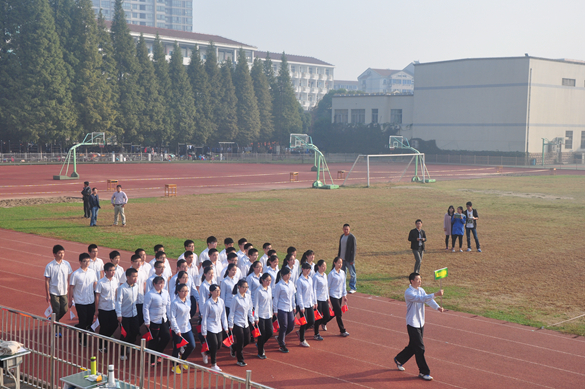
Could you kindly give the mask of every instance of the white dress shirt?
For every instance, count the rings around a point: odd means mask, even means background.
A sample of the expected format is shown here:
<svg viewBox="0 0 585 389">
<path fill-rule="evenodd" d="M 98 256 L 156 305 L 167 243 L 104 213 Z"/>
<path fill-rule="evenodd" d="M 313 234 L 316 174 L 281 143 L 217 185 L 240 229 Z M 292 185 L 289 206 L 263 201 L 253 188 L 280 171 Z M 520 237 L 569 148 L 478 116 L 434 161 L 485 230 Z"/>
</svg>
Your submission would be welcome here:
<svg viewBox="0 0 585 389">
<path fill-rule="evenodd" d="M 247 293 L 249 293 L 250 297 L 251 297 L 252 301 L 254 301 L 254 297 L 256 292 L 260 286 L 260 278 L 261 274 L 256 275 L 253 273 L 249 274 L 246 279 L 249 287 Z"/>
<path fill-rule="evenodd" d="M 206 248 L 206 249 L 202 251 L 198 258 L 197 257 L 196 263 L 198 266 L 202 265 L 203 262 L 210 259 L 208 254 L 209 248 Z"/>
<path fill-rule="evenodd" d="M 193 262 L 190 267 L 188 264 L 187 271 L 189 278 L 196 287 L 199 287 L 201 283 L 201 276 L 199 271 L 195 263 L 196 262 Z"/>
<path fill-rule="evenodd" d="M 189 298 L 186 298 L 184 302 L 178 297 L 173 300 L 171 304 L 170 315 L 170 321 L 172 330 L 176 333 L 178 332 L 183 333 L 189 332 L 192 328 L 190 322 L 190 315 L 191 303 Z"/>
<path fill-rule="evenodd" d="M 226 249 L 223 249 L 219 254 L 218 261 L 220 261 L 224 267 L 224 268 L 227 267 L 228 263 L 227 258 Z"/>
<path fill-rule="evenodd" d="M 91 304 L 95 302 L 94 289 L 97 278 L 94 270 L 87 268 L 85 271 L 80 268 L 71 274 L 70 285 L 73 286 L 73 298 L 76 304 L 85 305 Z"/>
<path fill-rule="evenodd" d="M 425 290 L 421 287 L 415 289 L 411 284 L 405 292 L 405 301 L 407 305 L 407 312 L 406 319 L 407 325 L 417 328 L 421 328 L 424 327 L 425 321 L 425 310 L 424 303 L 435 309 L 439 309 L 440 307 L 434 299 L 434 294 L 426 294 Z"/>
<path fill-rule="evenodd" d="M 51 295 L 62 296 L 67 295 L 68 287 L 67 282 L 68 276 L 72 273 L 72 269 L 68 261 L 63 260 L 59 264 L 55 259 L 46 265 L 44 276 L 49 279 L 49 292 Z"/>
<path fill-rule="evenodd" d="M 145 271 L 141 270 L 140 271 L 141 267 L 138 271 L 138 276 L 136 281 L 136 285 L 138 285 L 138 289 L 137 304 L 143 304 L 144 301 L 145 287 L 148 276 Z M 123 284 L 127 282 L 127 278 L 125 272 L 121 278 L 120 283 L 121 284 Z"/>
<path fill-rule="evenodd" d="M 334 269 L 329 272 L 328 277 L 329 293 L 330 297 L 336 298 L 338 299 L 343 297 L 347 295 L 346 286 L 346 276 L 344 271 L 340 269 L 339 273 Z"/>
<path fill-rule="evenodd" d="M 297 281 L 296 285 L 297 293 L 296 291 L 297 305 L 301 308 L 309 308 L 315 305 L 317 301 L 315 297 L 313 285 L 313 281 L 311 277 L 307 278 L 301 275 Z"/>
<path fill-rule="evenodd" d="M 151 322 L 157 324 L 162 324 L 162 322 L 167 320 L 168 315 L 170 311 L 170 297 L 168 292 L 163 288 L 160 293 L 153 288 L 144 296 L 143 315 L 145 324 L 149 325 Z"/>
<path fill-rule="evenodd" d="M 118 287 L 117 293 L 116 304 L 116 308 L 115 308 L 117 317 L 124 317 L 129 318 L 137 316 L 137 310 L 136 305 L 139 292 L 138 290 L 139 288 L 137 283 L 130 287 L 126 281 Z"/>
<path fill-rule="evenodd" d="M 221 292 L 220 296 L 224 301 L 226 307 L 231 307 L 231 302 L 234 295 L 232 293 L 234 287 L 237 283 L 239 279 L 238 278 L 234 276 L 234 278 L 226 277 L 222 280 L 220 288 L 221 288 Z"/>
<path fill-rule="evenodd" d="M 98 282 L 96 288 L 96 292 L 99 296 L 98 308 L 99 310 L 110 311 L 115 310 L 116 302 L 116 293 L 119 283 L 115 276 L 111 280 L 106 277 L 102 277 Z"/>
<path fill-rule="evenodd" d="M 316 273 L 313 277 L 313 285 L 314 291 L 317 301 L 328 301 L 329 295 L 328 281 L 327 274 L 323 272 L 323 275 Z"/>
<path fill-rule="evenodd" d="M 201 335 L 206 336 L 208 332 L 216 334 L 221 333 L 223 329 L 227 330 L 228 328 L 227 318 L 226 318 L 224 301 L 219 297 L 216 302 L 210 297 L 203 306 L 201 314 L 202 321 L 201 324 Z"/>
<path fill-rule="evenodd" d="M 269 273 L 271 276 L 271 285 L 270 285 L 274 292 L 274 289 L 276 282 L 277 277 L 279 269 L 278 268 L 274 269 L 273 269 L 269 267 L 265 272 L 265 273 Z"/>
<path fill-rule="evenodd" d="M 237 265 L 240 270 L 242 274 L 241 278 L 246 278 L 250 267 L 251 263 L 248 257 L 244 254 L 241 258 L 238 259 L 238 265 Z"/>
<path fill-rule="evenodd" d="M 145 296 L 152 288 L 153 290 L 153 282 L 155 277 L 156 279 L 157 275 L 156 274 L 152 274 L 147 280 L 145 284 Z M 169 284 L 165 279 L 165 283 L 163 289 L 167 290 L 168 292 L 169 288 Z"/>
<path fill-rule="evenodd" d="M 199 301 L 200 307 L 205 304 L 205 303 L 209 297 L 209 289 L 211 285 L 212 284 L 209 284 L 207 280 L 203 280 L 201 284 L 199 290 Z"/>
<path fill-rule="evenodd" d="M 238 325 L 239 327 L 246 328 L 248 327 L 248 321 L 254 322 L 253 305 L 252 301 L 249 295 L 245 294 L 243 298 L 239 292 L 233 296 L 231 303 L 230 312 L 228 323 L 229 328 L 233 328 L 234 325 Z"/>
<path fill-rule="evenodd" d="M 266 289 L 261 285 L 256 292 L 253 299 L 255 319 L 257 320 L 260 318 L 265 319 L 269 319 L 273 316 L 273 312 L 272 290 L 270 286 Z"/>
<path fill-rule="evenodd" d="M 212 283 L 218 285 L 221 283 L 220 274 L 224 271 L 224 267 L 218 259 L 215 263 L 212 263 L 212 269 L 214 270 L 214 274 L 212 279 Z"/>
<path fill-rule="evenodd" d="M 167 258 L 166 257 L 164 263 L 163 278 L 165 278 L 165 282 L 167 282 L 172 275 L 172 271 L 171 266 Z M 149 275 L 150 276 L 156 273 L 154 267 L 156 260 L 157 262 L 156 258 L 150 261 L 151 269 Z"/>
<path fill-rule="evenodd" d="M 95 261 L 90 259 L 90 261 L 88 267 L 96 272 L 96 277 L 98 280 L 103 276 L 99 273 L 104 270 L 104 263 L 100 258 L 96 258 Z"/>
<path fill-rule="evenodd" d="M 116 192 L 118 191 L 114 192 L 111 199 L 111 203 L 115 205 L 120 205 L 125 204 L 128 202 L 128 198 L 124 191 Z"/>
<path fill-rule="evenodd" d="M 294 310 L 295 298 L 295 287 L 289 278 L 288 283 L 281 279 L 276 285 L 273 292 L 273 305 L 274 311 L 281 310 L 285 312 L 290 312 Z"/>
<path fill-rule="evenodd" d="M 124 270 L 121 266 L 117 265 L 115 268 L 114 279 L 115 277 L 119 284 L 123 282 L 121 282 L 123 275 L 124 277 Z"/>
</svg>

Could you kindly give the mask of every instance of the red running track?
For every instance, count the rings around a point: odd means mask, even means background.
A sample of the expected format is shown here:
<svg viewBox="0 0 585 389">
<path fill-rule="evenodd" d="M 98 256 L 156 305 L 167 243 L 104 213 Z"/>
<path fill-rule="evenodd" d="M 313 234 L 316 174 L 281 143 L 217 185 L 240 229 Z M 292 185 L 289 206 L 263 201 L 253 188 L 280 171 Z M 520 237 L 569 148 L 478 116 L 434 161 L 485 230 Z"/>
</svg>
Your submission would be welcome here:
<svg viewBox="0 0 585 389">
<path fill-rule="evenodd" d="M 310 172 L 311 164 L 261 164 L 213 163 L 195 162 L 193 163 L 87 164 L 78 165 L 79 180 L 53 181 L 53 175 L 57 175 L 61 167 L 57 165 L 24 165 L 20 166 L 0 165 L 0 199 L 17 198 L 68 196 L 79 197 L 83 181 L 89 181 L 91 186 L 100 189 L 102 200 L 105 196 L 106 184 L 107 179 L 116 179 L 130 198 L 163 196 L 165 184 L 177 184 L 179 195 L 219 193 L 299 188 L 309 188 L 316 177 L 316 172 Z M 487 166 L 427 165 L 432 177 L 438 180 L 449 180 L 492 177 L 502 175 L 496 172 L 496 168 Z M 399 180 L 405 165 L 382 166 L 372 164 L 372 184 Z M 550 174 L 550 169 L 528 168 L 506 168 L 502 174 Z M 347 184 L 366 184 L 365 166 L 358 166 L 349 178 Z M 353 163 L 336 163 L 329 166 L 335 184 L 342 184 L 343 180 L 337 178 L 337 171 L 342 170 L 349 171 Z M 557 174 L 585 174 L 585 171 L 565 170 L 557 170 Z M 290 172 L 299 172 L 299 182 L 290 182 Z M 407 173 L 399 182 L 409 182 L 413 174 Z"/>
<path fill-rule="evenodd" d="M 581 388 L 585 379 L 585 339 L 510 323 L 452 311 L 441 313 L 428 308 L 425 330 L 426 357 L 434 379 L 433 384 L 418 379 L 414 358 L 405 365 L 406 372 L 397 371 L 392 359 L 408 342 L 405 325 L 405 303 L 394 300 L 357 293 L 349 297 L 349 310 L 344 316 L 344 323 L 351 336 L 347 338 L 338 337 L 335 320 L 329 323 L 327 332 L 321 332 L 326 340 L 318 342 L 309 337 L 310 349 L 300 347 L 294 333 L 288 336 L 289 355 L 278 352 L 274 340 L 269 341 L 266 352 L 269 359 L 263 361 L 256 358 L 253 344 L 246 348 L 246 361 L 253 372 L 253 380 L 277 388 L 397 388 L 421 388 L 431 386 L 440 388 Z M 77 254 L 86 250 L 86 245 L 4 230 L 0 230 L 0 260 L 2 264 L 2 282 L 0 286 L 0 304 L 39 315 L 47 308 L 44 296 L 43 272 L 46 264 L 52 259 L 51 246 L 60 243 L 67 249 L 67 257 L 73 268 L 77 269 Z M 224 349 L 219 354 L 218 363 L 226 373 L 241 376 L 245 374 Z M 123 251 L 123 267 L 129 266 L 130 253 Z M 110 249 L 100 246 L 100 257 L 106 257 Z M 429 287 L 426 292 L 434 291 Z"/>
</svg>

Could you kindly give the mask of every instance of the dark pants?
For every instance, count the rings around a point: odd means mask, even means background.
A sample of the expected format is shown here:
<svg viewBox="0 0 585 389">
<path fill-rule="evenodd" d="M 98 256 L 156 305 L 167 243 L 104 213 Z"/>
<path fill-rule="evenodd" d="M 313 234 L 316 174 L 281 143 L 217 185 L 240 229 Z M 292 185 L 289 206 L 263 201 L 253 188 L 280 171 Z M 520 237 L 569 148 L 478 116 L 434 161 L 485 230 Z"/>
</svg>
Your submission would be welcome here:
<svg viewBox="0 0 585 389">
<path fill-rule="evenodd" d="M 190 296 L 191 305 L 190 312 L 190 316 L 192 319 L 195 315 L 197 311 L 197 301 L 195 297 L 194 296 Z"/>
<path fill-rule="evenodd" d="M 95 303 L 85 305 L 79 304 L 74 305 L 76 306 L 77 313 L 79 320 L 79 322 L 76 327 L 83 330 L 88 330 L 94 332 L 90 328 L 93 321 L 95 310 Z M 87 342 L 85 334 L 79 333 L 79 339 L 83 342 L 83 346 L 86 346 Z"/>
<path fill-rule="evenodd" d="M 424 356 L 425 349 L 423 341 L 423 334 L 424 326 L 420 328 L 417 328 L 407 325 L 407 329 L 409 337 L 409 344 L 396 356 L 396 360 L 401 364 L 405 364 L 414 354 L 415 356 L 416 362 L 419 369 L 419 373 L 426 375 L 430 374 L 430 371 Z"/>
<path fill-rule="evenodd" d="M 342 319 L 342 313 L 341 309 L 342 299 L 337 299 L 330 296 L 331 305 L 335 315 L 340 332 L 340 333 L 344 333 L 346 332 Z"/>
<path fill-rule="evenodd" d="M 169 324 L 168 321 L 164 321 L 160 324 L 154 323 L 150 323 L 150 331 L 153 338 L 149 343 L 148 348 L 149 348 L 160 353 L 162 353 L 170 340 Z M 155 362 L 155 357 L 153 354 L 151 357 L 151 363 Z"/>
<path fill-rule="evenodd" d="M 191 352 L 195 349 L 196 345 L 192 330 L 185 333 L 181 333 L 182 339 L 183 338 L 189 343 L 185 346 L 185 350 L 182 354 L 181 359 L 186 360 L 190 356 Z M 178 359 L 179 352 L 179 348 L 176 347 L 176 345 L 182 342 L 181 337 L 173 332 L 173 347 L 172 356 Z"/>
<path fill-rule="evenodd" d="M 281 347 L 285 346 L 285 336 L 292 332 L 294 328 L 294 311 L 288 312 L 283 311 L 278 309 L 278 315 L 279 329 L 278 342 Z"/>
<path fill-rule="evenodd" d="M 414 272 L 420 274 L 420 270 L 421 264 L 423 258 L 424 252 L 424 250 L 412 250 L 415 260 Z"/>
<path fill-rule="evenodd" d="M 98 312 L 98 319 L 100 323 L 100 329 L 99 334 L 105 336 L 111 337 L 116 330 L 118 326 L 117 316 L 115 310 L 108 311 L 99 309 Z M 99 348 L 102 349 L 103 342 L 101 338 L 99 341 Z"/>
<path fill-rule="evenodd" d="M 238 326 L 239 325 L 234 325 L 233 329 L 234 339 L 233 350 L 235 351 L 238 362 L 244 362 L 243 350 L 245 346 L 249 344 L 250 338 L 250 327 L 243 328 Z"/>
<path fill-rule="evenodd" d="M 126 336 L 121 336 L 121 340 L 130 344 L 134 344 L 137 336 L 139 332 L 139 320 L 137 315 L 133 317 L 122 317 L 122 325 L 126 332 Z M 121 355 L 127 355 L 126 349 L 123 345 L 121 348 Z"/>
<path fill-rule="evenodd" d="M 474 228 L 470 228 L 466 227 L 466 231 L 467 243 L 468 248 L 471 248 L 470 234 L 473 233 L 474 238 L 477 250 L 478 249 L 480 249 L 480 244 L 477 236 L 477 232 L 475 226 Z"/>
<path fill-rule="evenodd" d="M 257 340 L 258 351 L 258 355 L 264 355 L 264 346 L 269 339 L 273 336 L 273 332 L 272 319 L 264 319 L 260 318 L 258 325 L 260 332 L 261 333 Z"/>
<path fill-rule="evenodd" d="M 450 235 L 446 235 L 445 238 L 445 243 L 447 249 L 449 246 L 449 239 Z"/>
<path fill-rule="evenodd" d="M 216 364 L 216 358 L 219 348 L 221 348 L 222 336 L 222 332 L 218 333 L 212 333 L 208 331 L 207 334 L 206 341 L 207 339 L 208 349 L 209 347 L 208 355 L 210 355 L 211 362 L 211 366 Z"/>
<path fill-rule="evenodd" d="M 314 331 L 315 335 L 319 335 L 320 325 L 324 325 L 330 321 L 331 319 L 329 311 L 329 306 L 327 301 L 318 301 L 317 304 L 317 310 L 322 314 L 323 318 L 315 321 L 314 327 Z"/>
<path fill-rule="evenodd" d="M 56 314 L 56 321 L 59 321 L 65 314 L 68 310 L 68 299 L 67 295 L 59 296 L 50 294 L 50 301 L 53 312 Z"/>
<path fill-rule="evenodd" d="M 462 235 L 452 235 L 452 246 L 453 250 L 455 248 L 455 244 L 458 238 L 459 242 L 459 247 L 461 250 L 462 244 Z"/>
<path fill-rule="evenodd" d="M 314 325 L 315 323 L 313 307 L 306 308 L 305 306 L 304 310 L 304 314 L 301 313 L 301 316 L 305 316 L 307 323 L 303 325 L 300 326 L 299 334 L 300 340 L 302 343 L 305 339 L 305 333 L 306 329 Z M 300 307 L 297 306 L 297 311 L 301 312 L 300 311 Z"/>
<path fill-rule="evenodd" d="M 83 198 L 84 210 L 84 217 L 86 218 L 90 218 L 91 216 L 91 208 L 89 204 L 89 196 L 85 196 L 84 194 Z"/>
<path fill-rule="evenodd" d="M 137 313 L 138 319 L 138 327 L 142 326 L 144 324 L 143 307 L 143 303 L 139 303 L 141 304 L 136 304 Z"/>
</svg>

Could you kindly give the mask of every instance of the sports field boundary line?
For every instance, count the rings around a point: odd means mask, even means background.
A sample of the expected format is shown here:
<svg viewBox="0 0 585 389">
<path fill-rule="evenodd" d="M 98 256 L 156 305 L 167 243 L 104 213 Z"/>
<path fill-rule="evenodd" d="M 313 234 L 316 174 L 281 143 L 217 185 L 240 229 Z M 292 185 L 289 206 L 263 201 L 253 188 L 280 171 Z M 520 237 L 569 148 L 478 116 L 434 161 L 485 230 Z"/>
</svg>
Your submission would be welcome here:
<svg viewBox="0 0 585 389">
<path fill-rule="evenodd" d="M 585 316 L 585 314 L 583 314 L 576 317 L 559 322 L 545 327 L 550 327 L 554 326 L 570 321 L 580 318 Z"/>
</svg>

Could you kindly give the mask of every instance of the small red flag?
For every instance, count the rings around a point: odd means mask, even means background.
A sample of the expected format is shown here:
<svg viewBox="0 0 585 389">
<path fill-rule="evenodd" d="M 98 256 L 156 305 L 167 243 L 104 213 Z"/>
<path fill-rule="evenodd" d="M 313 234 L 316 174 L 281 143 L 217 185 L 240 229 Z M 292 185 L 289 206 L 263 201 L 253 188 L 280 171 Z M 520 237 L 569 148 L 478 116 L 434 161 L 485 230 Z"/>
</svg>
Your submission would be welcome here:
<svg viewBox="0 0 585 389">
<path fill-rule="evenodd" d="M 307 323 L 306 317 L 305 316 L 301 316 L 299 321 L 301 325 L 306 325 Z"/>
<path fill-rule="evenodd" d="M 315 320 L 319 320 L 323 318 L 322 314 L 317 310 L 316 309 L 314 313 L 315 317 Z"/>
<path fill-rule="evenodd" d="M 300 319 L 295 317 L 294 321 L 295 325 L 300 325 L 298 326 L 302 325 L 300 320 L 298 320 Z"/>
<path fill-rule="evenodd" d="M 125 338 L 127 336 L 127 332 L 126 331 L 122 325 L 120 325 L 121 329 L 121 335 Z"/>
<path fill-rule="evenodd" d="M 333 317 L 331 318 L 335 317 L 335 313 L 331 307 L 329 307 L 330 317 Z"/>
<path fill-rule="evenodd" d="M 177 349 L 187 345 L 188 343 L 182 336 L 181 338 L 181 342 L 176 344 L 176 347 Z"/>
<path fill-rule="evenodd" d="M 147 341 L 149 341 L 153 339 L 153 337 L 150 331 L 150 330 L 141 337 Z"/>
<path fill-rule="evenodd" d="M 259 337 L 261 335 L 260 331 L 258 327 L 256 327 L 252 332 L 252 336 L 255 338 Z"/>
<path fill-rule="evenodd" d="M 277 330 L 278 332 L 280 327 L 279 326 L 278 320 L 277 320 L 273 322 L 273 329 L 276 333 Z"/>
<path fill-rule="evenodd" d="M 349 310 L 348 305 L 344 305 L 341 307 L 341 311 L 344 313 L 348 311 Z"/>
<path fill-rule="evenodd" d="M 202 352 L 205 352 L 209 350 L 209 348 L 207 342 L 205 342 L 204 344 L 203 342 L 202 348 Z"/>
<path fill-rule="evenodd" d="M 234 342 L 233 337 L 233 335 L 228 336 L 223 342 L 223 344 L 227 347 L 228 347 L 232 346 Z"/>
</svg>

